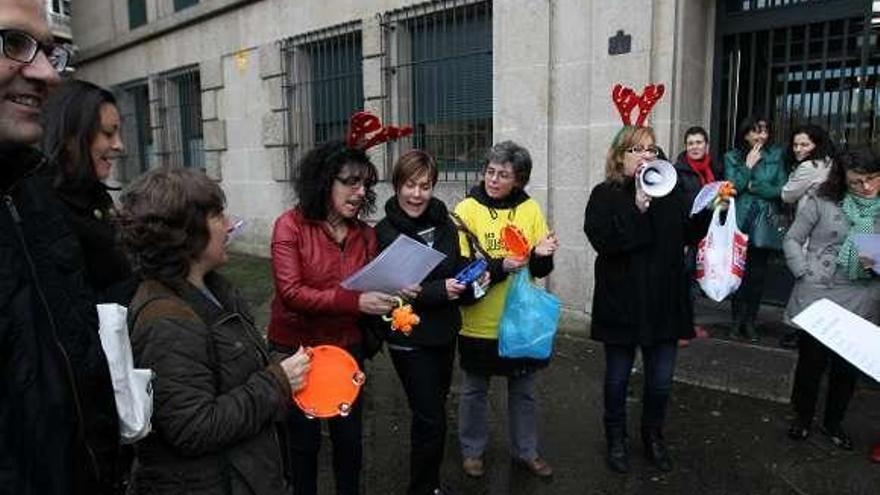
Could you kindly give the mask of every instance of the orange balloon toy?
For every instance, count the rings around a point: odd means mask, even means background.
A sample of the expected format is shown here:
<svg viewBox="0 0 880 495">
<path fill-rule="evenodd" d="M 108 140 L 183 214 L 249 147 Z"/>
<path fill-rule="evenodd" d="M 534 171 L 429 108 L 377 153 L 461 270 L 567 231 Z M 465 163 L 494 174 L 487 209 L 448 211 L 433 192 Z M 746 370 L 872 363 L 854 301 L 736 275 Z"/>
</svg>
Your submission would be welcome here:
<svg viewBox="0 0 880 495">
<path fill-rule="evenodd" d="M 419 316 L 415 314 L 410 304 L 404 304 L 402 299 L 397 297 L 398 307 L 391 311 L 391 316 L 383 316 L 383 320 L 391 322 L 391 330 L 398 331 L 406 335 L 410 335 L 414 326 L 419 324 L 420 320 Z"/>
</svg>

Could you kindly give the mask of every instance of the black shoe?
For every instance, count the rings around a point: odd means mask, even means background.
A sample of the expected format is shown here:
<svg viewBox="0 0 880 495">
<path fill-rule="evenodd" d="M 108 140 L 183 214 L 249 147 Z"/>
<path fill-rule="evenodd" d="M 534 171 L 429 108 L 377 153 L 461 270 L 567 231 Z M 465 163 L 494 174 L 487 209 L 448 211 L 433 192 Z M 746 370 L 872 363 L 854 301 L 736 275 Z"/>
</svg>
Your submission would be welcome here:
<svg viewBox="0 0 880 495">
<path fill-rule="evenodd" d="M 742 325 L 742 335 L 744 339 L 748 340 L 751 344 L 756 344 L 760 342 L 756 329 L 755 322 L 747 322 Z"/>
<path fill-rule="evenodd" d="M 843 431 L 840 425 L 830 426 L 825 425 L 821 430 L 822 433 L 827 436 L 832 443 L 837 447 L 843 450 L 852 451 L 853 447 L 852 442 L 848 435 Z"/>
<path fill-rule="evenodd" d="M 607 440 L 608 444 L 607 460 L 608 467 L 613 471 L 619 473 L 628 473 L 630 469 L 628 450 L 625 434 L 613 434 L 608 436 Z"/>
<path fill-rule="evenodd" d="M 781 337 L 779 343 L 780 347 L 788 349 L 796 349 L 798 346 L 798 335 L 796 331 L 794 332 L 790 332 L 786 334 Z"/>
<path fill-rule="evenodd" d="M 810 422 L 799 419 L 795 419 L 791 424 L 788 430 L 788 437 L 793 440 L 800 441 L 807 439 L 811 433 Z"/>
<path fill-rule="evenodd" d="M 672 461 L 662 435 L 659 431 L 643 433 L 643 440 L 646 456 L 658 469 L 664 472 L 670 472 L 672 469 Z"/>
</svg>

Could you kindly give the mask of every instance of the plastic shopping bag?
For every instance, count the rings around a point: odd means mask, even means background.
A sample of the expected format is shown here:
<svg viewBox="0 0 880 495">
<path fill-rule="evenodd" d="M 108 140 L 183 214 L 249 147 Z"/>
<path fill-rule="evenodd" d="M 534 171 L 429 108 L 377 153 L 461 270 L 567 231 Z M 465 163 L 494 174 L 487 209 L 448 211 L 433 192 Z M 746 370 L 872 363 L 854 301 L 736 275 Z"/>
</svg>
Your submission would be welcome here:
<svg viewBox="0 0 880 495">
<path fill-rule="evenodd" d="M 522 358 L 545 359 L 550 357 L 561 311 L 561 304 L 558 298 L 544 289 L 531 283 L 529 279 L 528 269 L 522 269 L 515 274 L 509 288 L 502 317 L 499 326 L 499 355 L 508 358 Z"/>
<path fill-rule="evenodd" d="M 720 208 L 715 209 L 706 237 L 699 244 L 696 260 L 696 278 L 701 288 L 709 298 L 720 302 L 738 289 L 744 275 L 747 254 L 748 236 L 739 231 L 736 224 L 735 200 L 730 197 L 726 221 L 721 225 L 720 218 Z"/>
<path fill-rule="evenodd" d="M 133 443 L 147 436 L 151 430 L 150 420 L 153 406 L 152 388 L 151 384 L 153 373 L 148 369 L 134 369 L 131 346 L 126 321 L 127 309 L 117 304 L 98 304 L 97 308 L 99 319 L 99 332 L 101 343 L 108 361 L 114 392 L 120 427 L 121 443 Z"/>
</svg>

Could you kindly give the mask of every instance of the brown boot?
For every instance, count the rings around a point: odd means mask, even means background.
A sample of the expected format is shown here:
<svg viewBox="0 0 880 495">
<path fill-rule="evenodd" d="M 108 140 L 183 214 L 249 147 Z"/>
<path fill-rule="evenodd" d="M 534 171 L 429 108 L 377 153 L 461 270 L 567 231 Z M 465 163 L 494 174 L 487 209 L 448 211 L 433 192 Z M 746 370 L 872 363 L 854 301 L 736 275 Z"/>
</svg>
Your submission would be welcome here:
<svg viewBox="0 0 880 495">
<path fill-rule="evenodd" d="M 539 457 L 532 460 L 518 459 L 520 458 L 514 460 L 516 466 L 527 470 L 539 478 L 549 478 L 553 476 L 553 469 L 545 460 Z"/>
<path fill-rule="evenodd" d="M 484 464 L 482 458 L 475 458 L 465 457 L 462 466 L 463 470 L 468 476 L 476 478 L 482 477 L 484 474 Z"/>
</svg>

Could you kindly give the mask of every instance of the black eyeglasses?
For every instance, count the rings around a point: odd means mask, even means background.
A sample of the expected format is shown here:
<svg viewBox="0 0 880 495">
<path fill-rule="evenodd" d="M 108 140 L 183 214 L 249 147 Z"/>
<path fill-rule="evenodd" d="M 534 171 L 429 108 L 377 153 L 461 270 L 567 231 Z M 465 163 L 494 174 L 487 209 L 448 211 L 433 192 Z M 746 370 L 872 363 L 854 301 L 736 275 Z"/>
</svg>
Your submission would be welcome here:
<svg viewBox="0 0 880 495">
<path fill-rule="evenodd" d="M 0 49 L 5 57 L 20 63 L 29 64 L 35 60 L 38 50 L 43 52 L 51 65 L 57 72 L 61 72 L 66 68 L 70 58 L 70 52 L 65 46 L 53 43 L 49 44 L 41 42 L 26 32 L 12 29 L 0 29 Z"/>
</svg>

